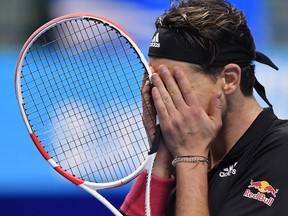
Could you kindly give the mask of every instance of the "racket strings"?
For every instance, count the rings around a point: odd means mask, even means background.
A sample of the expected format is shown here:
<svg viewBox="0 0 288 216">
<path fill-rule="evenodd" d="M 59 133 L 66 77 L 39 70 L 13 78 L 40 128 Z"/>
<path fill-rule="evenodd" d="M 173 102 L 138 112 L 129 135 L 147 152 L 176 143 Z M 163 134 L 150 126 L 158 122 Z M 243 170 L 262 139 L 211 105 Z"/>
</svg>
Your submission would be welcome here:
<svg viewBox="0 0 288 216">
<path fill-rule="evenodd" d="M 102 169 L 106 169 L 108 167 L 103 166 L 101 162 L 100 164 L 102 165 L 100 166 L 104 168 Z M 110 159 L 108 163 L 113 164 Z M 105 149 L 104 147 L 104 151 L 107 151 L 106 147 Z M 115 174 L 115 169 L 113 170 L 114 172 Z M 103 57 L 102 57 L 103 59 L 105 58 Z M 110 60 L 111 62 L 113 61 L 111 60 Z M 105 156 L 105 154 L 102 155 Z M 107 164 L 107 163 L 108 162 L 104 163 Z M 110 130 L 109 132 L 111 133 Z M 104 102 L 103 104 L 105 104 Z M 111 37 L 110 38 L 111 40 Z M 98 45 L 99 47 L 99 44 Z M 115 118 L 116 118 L 116 117 L 115 116 Z M 109 130 L 109 127 L 108 128 Z M 108 156 L 108 158 L 109 158 L 109 157 Z M 113 166 L 112 165 L 112 167 L 113 167 Z M 99 169 L 99 168 L 98 167 L 98 169 Z"/>
<path fill-rule="evenodd" d="M 71 25 L 74 21 L 67 23 L 63 23 L 50 30 L 47 36 L 39 38 L 35 47 L 31 47 L 22 69 L 23 95 L 26 111 L 30 121 L 43 146 L 62 168 L 83 179 L 96 182 L 106 182 L 120 179 L 135 170 L 145 159 L 148 148 L 146 144 L 146 135 L 141 116 L 142 103 L 139 83 L 143 72 L 143 66 L 133 48 L 111 28 L 91 21 L 81 20 Z M 147 150 L 143 151 L 144 146 Z"/>
<path fill-rule="evenodd" d="M 74 88 L 75 89 L 79 87 L 81 88 L 81 86 L 76 86 Z M 47 95 L 51 94 L 52 93 L 54 92 L 48 92 Z M 65 79 L 72 78 L 70 77 L 65 77 Z M 55 97 L 60 96 L 62 95 L 55 95 Z M 56 79 L 54 78 L 59 78 L 54 76 L 53 78 Z M 57 85 L 59 83 L 56 82 L 55 84 Z M 42 70 L 38 68 L 37 68 L 37 70 Z M 126 93 L 123 93 L 123 97 L 124 95 Z M 82 73 L 78 74 L 78 75 L 82 75 L 80 74 Z M 100 77 L 98 78 L 102 78 L 104 77 Z M 73 65 L 72 62 L 71 65 Z M 52 73 L 51 73 L 52 75 L 54 74 Z M 39 78 L 42 79 L 42 77 Z M 93 88 L 92 85 L 91 88 Z M 63 49 L 66 50 L 68 49 Z M 84 80 L 83 78 L 82 80 Z M 81 81 L 80 79 L 79 81 Z M 73 90 L 73 88 L 71 89 Z M 85 90 L 87 90 L 86 88 Z"/>
<path fill-rule="evenodd" d="M 53 76 L 53 79 L 57 79 L 61 78 L 60 76 L 56 76 L 53 74 L 57 73 L 57 70 L 53 71 L 52 71 L 51 75 L 50 73 L 49 75 Z M 82 64 L 83 67 L 88 66 L 89 66 L 89 63 L 85 64 L 87 65 Z M 45 69 L 44 68 L 44 67 L 42 68 L 37 68 L 37 71 Z M 47 96 L 48 95 L 52 93 L 54 92 L 47 92 Z M 67 66 L 73 66 L 73 62 L 72 61 L 70 65 Z M 74 89 L 78 88 L 80 86 L 75 86 Z M 55 82 L 56 85 L 60 83 L 59 82 Z M 81 79 L 83 80 L 78 80 L 81 81 L 85 81 L 85 79 Z M 28 81 L 27 84 L 27 85 L 31 85 Z M 55 95 L 55 97 L 59 96 L 60 95 Z M 134 67 L 134 65 L 131 65 L 131 67 Z M 76 75 L 81 75 L 81 73 L 80 73 Z M 35 82 L 33 79 L 31 82 Z M 93 87 L 94 86 L 91 86 L 91 90 Z M 59 63 L 61 62 L 59 59 Z M 98 78 L 102 78 L 104 77 L 100 77 Z M 137 83 L 133 83 L 131 84 L 135 84 Z M 41 76 L 40 79 L 42 79 Z M 66 87 L 65 84 L 64 87 Z M 75 70 L 77 69 L 76 67 Z M 68 59 L 70 59 L 69 57 Z M 50 66 L 49 64 L 48 66 Z M 62 68 L 64 68 L 63 66 Z M 123 69 L 125 69 L 124 67 Z M 68 79 L 67 77 L 66 79 Z M 62 82 L 61 80 L 60 82 Z M 104 57 L 103 58 L 104 60 Z M 73 91 L 73 88 L 72 89 Z"/>
</svg>

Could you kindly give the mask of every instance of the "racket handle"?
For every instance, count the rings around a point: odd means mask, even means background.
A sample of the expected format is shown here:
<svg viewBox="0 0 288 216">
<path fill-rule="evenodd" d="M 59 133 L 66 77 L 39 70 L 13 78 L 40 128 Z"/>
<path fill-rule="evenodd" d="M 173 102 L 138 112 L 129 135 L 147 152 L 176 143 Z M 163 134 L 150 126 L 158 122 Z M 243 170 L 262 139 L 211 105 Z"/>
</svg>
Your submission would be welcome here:
<svg viewBox="0 0 288 216">
<path fill-rule="evenodd" d="M 149 155 L 153 154 L 153 153 L 157 152 L 159 145 L 162 134 L 161 131 L 160 124 L 157 124 L 156 127 L 156 134 L 151 146 L 150 150 L 148 154 Z"/>
</svg>

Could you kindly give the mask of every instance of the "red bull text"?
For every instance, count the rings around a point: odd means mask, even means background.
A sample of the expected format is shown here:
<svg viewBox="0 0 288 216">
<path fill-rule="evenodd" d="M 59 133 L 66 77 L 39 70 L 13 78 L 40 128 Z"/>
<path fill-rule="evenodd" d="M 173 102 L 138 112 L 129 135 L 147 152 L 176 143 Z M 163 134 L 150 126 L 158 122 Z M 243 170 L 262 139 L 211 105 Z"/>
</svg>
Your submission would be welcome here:
<svg viewBox="0 0 288 216">
<path fill-rule="evenodd" d="M 245 197 L 250 199 L 254 199 L 264 203 L 265 204 L 269 206 L 272 206 L 273 203 L 279 190 L 280 189 L 276 189 L 266 181 L 253 181 L 251 178 L 250 185 L 248 185 L 248 189 L 246 189 L 243 195 Z M 254 189 L 254 192 L 251 191 L 251 189 Z M 255 189 L 258 190 L 255 194 Z M 267 194 L 270 194 L 270 196 L 265 195 Z"/>
</svg>

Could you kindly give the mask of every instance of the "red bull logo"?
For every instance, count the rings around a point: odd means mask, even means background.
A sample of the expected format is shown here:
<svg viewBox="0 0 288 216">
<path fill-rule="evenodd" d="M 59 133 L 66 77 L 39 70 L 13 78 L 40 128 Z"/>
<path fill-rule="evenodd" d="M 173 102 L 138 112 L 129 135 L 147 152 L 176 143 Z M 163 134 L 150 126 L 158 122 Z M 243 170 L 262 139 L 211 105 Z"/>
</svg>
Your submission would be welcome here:
<svg viewBox="0 0 288 216">
<path fill-rule="evenodd" d="M 250 184 L 244 193 L 243 196 L 248 198 L 257 200 L 269 206 L 271 206 L 273 203 L 279 190 L 280 189 L 276 189 L 266 181 L 253 181 L 251 178 Z M 268 196 L 266 195 L 271 194 Z M 250 190 L 252 189 L 253 191 Z M 255 192 L 256 190 L 256 194 Z"/>
</svg>

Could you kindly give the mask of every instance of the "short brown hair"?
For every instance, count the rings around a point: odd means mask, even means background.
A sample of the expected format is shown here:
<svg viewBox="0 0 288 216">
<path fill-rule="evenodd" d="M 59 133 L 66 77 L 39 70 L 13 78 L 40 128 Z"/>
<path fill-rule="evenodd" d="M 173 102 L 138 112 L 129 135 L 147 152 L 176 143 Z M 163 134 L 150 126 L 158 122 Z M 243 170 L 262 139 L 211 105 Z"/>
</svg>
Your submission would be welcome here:
<svg viewBox="0 0 288 216">
<path fill-rule="evenodd" d="M 219 50 L 221 44 L 232 41 L 246 48 L 251 56 L 251 59 L 255 59 L 256 54 L 254 41 L 246 21 L 246 18 L 243 12 L 237 9 L 225 0 L 188 0 L 173 6 L 156 20 L 156 27 L 163 26 L 167 26 L 173 29 L 177 29 L 189 43 L 196 44 L 206 49 L 209 54 L 208 63 L 200 66 L 205 73 L 213 76 L 217 76 L 219 72 L 225 65 L 219 66 L 213 65 L 213 62 Z M 255 78 L 255 66 L 251 62 L 246 65 L 240 65 L 242 72 L 240 87 L 243 94 L 247 96 L 252 95 Z"/>
</svg>

